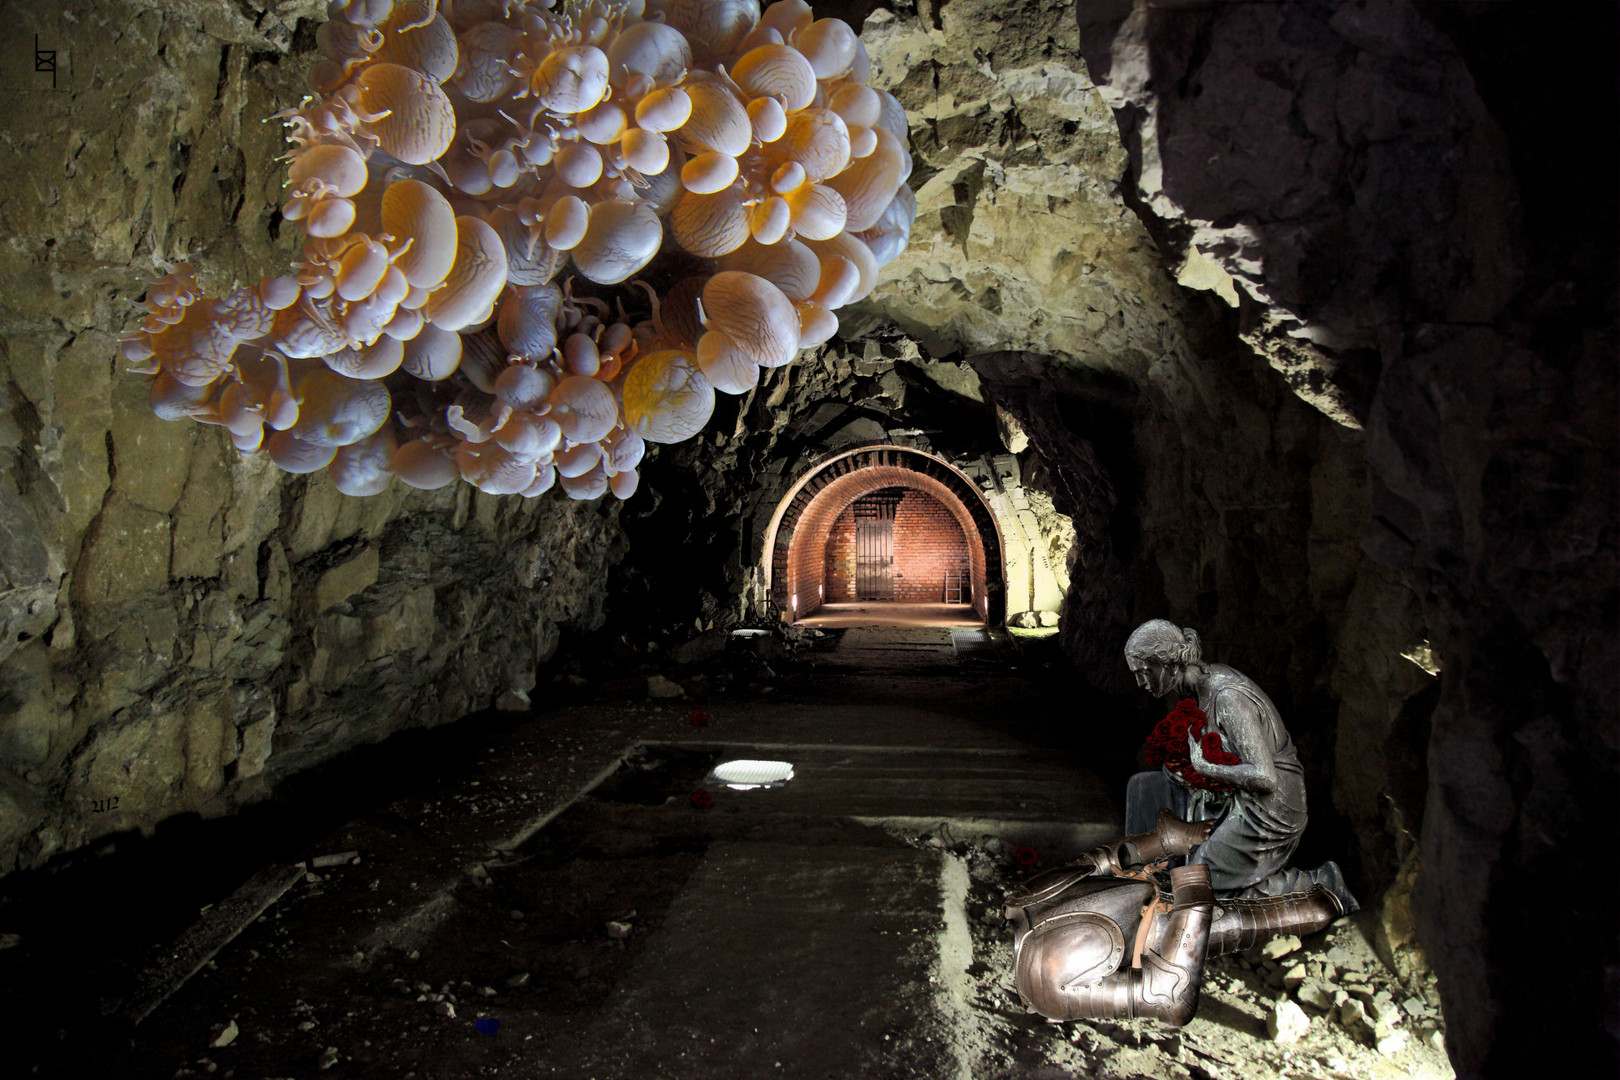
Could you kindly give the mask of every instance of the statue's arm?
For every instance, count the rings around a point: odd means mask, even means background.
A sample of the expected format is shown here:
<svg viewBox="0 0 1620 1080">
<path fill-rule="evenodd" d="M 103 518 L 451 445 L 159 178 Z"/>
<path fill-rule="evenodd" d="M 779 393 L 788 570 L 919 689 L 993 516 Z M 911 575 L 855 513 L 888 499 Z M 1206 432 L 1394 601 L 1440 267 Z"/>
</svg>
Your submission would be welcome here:
<svg viewBox="0 0 1620 1080">
<path fill-rule="evenodd" d="M 1204 756 L 1197 738 L 1189 733 L 1189 756 L 1193 768 L 1204 776 L 1230 785 L 1235 788 L 1262 795 L 1275 791 L 1279 782 L 1264 722 L 1257 705 L 1245 694 L 1231 692 L 1218 696 L 1215 706 L 1219 727 L 1225 734 L 1223 740 L 1227 749 L 1238 756 L 1240 764 L 1225 765 L 1209 762 Z"/>
</svg>

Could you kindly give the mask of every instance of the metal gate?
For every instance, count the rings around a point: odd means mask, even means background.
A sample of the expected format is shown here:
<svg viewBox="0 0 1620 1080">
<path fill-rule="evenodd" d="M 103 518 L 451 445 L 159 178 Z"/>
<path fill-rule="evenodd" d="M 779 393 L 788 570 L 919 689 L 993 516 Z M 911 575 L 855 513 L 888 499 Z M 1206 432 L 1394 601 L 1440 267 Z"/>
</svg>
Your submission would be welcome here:
<svg viewBox="0 0 1620 1080">
<path fill-rule="evenodd" d="M 857 500 L 852 507 L 856 528 L 856 597 L 862 601 L 891 601 L 895 598 L 892 571 L 894 561 L 893 548 L 893 523 L 899 496 L 875 495 Z"/>
</svg>

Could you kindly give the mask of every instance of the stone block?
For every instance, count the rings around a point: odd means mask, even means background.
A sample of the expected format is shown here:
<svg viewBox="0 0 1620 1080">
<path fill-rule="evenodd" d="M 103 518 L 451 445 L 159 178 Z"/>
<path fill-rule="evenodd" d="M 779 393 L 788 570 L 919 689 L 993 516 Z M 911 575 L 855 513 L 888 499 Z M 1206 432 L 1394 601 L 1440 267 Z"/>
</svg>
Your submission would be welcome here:
<svg viewBox="0 0 1620 1080">
<path fill-rule="evenodd" d="M 269 601 L 283 611 L 290 605 L 292 586 L 290 564 L 286 550 L 279 541 L 271 540 L 266 542 L 267 551 L 262 553 L 262 560 L 265 568 L 259 594 L 262 599 Z"/>
<path fill-rule="evenodd" d="M 1392 1027 L 1403 1022 L 1404 1016 L 1399 1007 L 1388 997 L 1381 994 L 1373 999 L 1367 1006 L 1368 1014 L 1376 1024 Z"/>
<path fill-rule="evenodd" d="M 1405 1031 L 1393 1031 L 1377 1039 L 1376 1048 L 1381 1055 L 1388 1056 L 1393 1056 L 1404 1050 L 1409 1037 Z"/>
<path fill-rule="evenodd" d="M 223 786 L 224 748 L 227 725 L 234 741 L 234 726 L 220 716 L 217 701 L 207 700 L 196 704 L 186 715 L 186 771 L 188 784 L 193 789 L 204 794 L 213 794 Z"/>
<path fill-rule="evenodd" d="M 1298 1042 L 1310 1028 L 1310 1018 L 1298 1005 L 1285 997 L 1278 1000 L 1268 1012 L 1267 1022 L 1268 1033 L 1273 1042 L 1284 1044 Z"/>
<path fill-rule="evenodd" d="M 130 503 L 168 518 L 184 491 L 191 470 L 194 440 L 219 436 L 189 421 L 173 422 L 160 419 L 150 409 L 148 388 L 145 380 L 120 378 L 111 385 L 113 404 L 110 431 L 114 465 L 112 491 Z"/>
<path fill-rule="evenodd" d="M 110 334 L 96 332 L 80 333 L 58 358 L 58 362 L 71 366 L 73 377 L 53 380 L 55 414 L 62 426 L 57 484 L 64 504 L 63 530 L 66 535 L 81 535 L 101 508 L 111 479 L 106 433 L 112 426 L 112 382 L 116 374 L 122 382 L 122 374 L 105 359 L 117 348 Z"/>
<path fill-rule="evenodd" d="M 1301 940 L 1295 935 L 1289 934 L 1272 938 L 1263 944 L 1261 951 L 1262 956 L 1268 960 L 1275 960 L 1301 949 Z"/>
<path fill-rule="evenodd" d="M 684 688 L 677 683 L 661 675 L 654 675 L 647 677 L 647 693 L 650 698 L 659 699 L 670 699 L 684 697 L 685 693 Z"/>
<path fill-rule="evenodd" d="M 272 714 L 254 722 L 241 731 L 242 746 L 238 756 L 238 776 L 245 779 L 258 776 L 263 773 L 272 751 L 272 740 L 276 725 L 276 716 Z"/>
<path fill-rule="evenodd" d="M 90 608 L 103 608 L 150 596 L 166 587 L 169 578 L 171 527 L 169 515 L 142 506 L 115 493 L 108 501 L 78 565 L 75 576 L 76 600 Z M 102 637 L 117 626 L 102 623 Z"/>
<path fill-rule="evenodd" d="M 367 619 L 365 623 L 366 655 L 368 660 L 375 660 L 388 655 L 404 654 L 417 661 L 427 656 L 438 630 L 435 614 L 434 590 L 426 585 L 403 595 L 397 604 L 380 614 Z"/>
<path fill-rule="evenodd" d="M 150 714 L 130 718 L 120 715 L 102 725 L 81 760 L 79 792 L 86 805 L 82 809 L 98 815 L 98 832 L 112 831 L 132 823 L 149 823 L 159 818 L 186 773 L 185 747 L 187 728 L 183 717 L 170 714 Z M 114 798 L 117 805 L 107 805 Z M 99 828 L 101 820 L 107 828 Z"/>
<path fill-rule="evenodd" d="M 1295 991 L 1295 996 L 1303 1003 L 1324 1011 L 1334 1008 L 1334 991 L 1321 979 L 1313 977 L 1306 977 Z"/>
<path fill-rule="evenodd" d="M 234 455 L 234 451 L 218 445 L 208 445 L 204 442 L 195 454 L 190 475 L 173 514 L 174 535 L 171 574 L 174 579 L 219 577 L 223 550 L 224 516 L 233 494 L 227 454 Z"/>
<path fill-rule="evenodd" d="M 0 762 L 22 772 L 43 765 L 49 758 L 53 738 L 72 728 L 72 714 L 63 703 L 57 703 L 48 647 L 37 640 L 16 651 L 0 667 Z"/>
<path fill-rule="evenodd" d="M 318 580 L 316 586 L 316 612 L 324 612 L 364 590 L 377 581 L 380 563 L 378 551 L 375 546 L 368 545 L 356 556 L 326 571 Z"/>
<path fill-rule="evenodd" d="M 1377 1039 L 1374 1023 L 1367 1014 L 1361 1000 L 1351 997 L 1339 1006 L 1337 1018 L 1341 1026 L 1353 1037 L 1367 1046 L 1373 1046 Z"/>
<path fill-rule="evenodd" d="M 684 665 L 704 662 L 721 655 L 725 652 L 730 632 L 724 629 L 716 628 L 708 630 L 674 649 L 670 655 L 675 662 Z"/>
<path fill-rule="evenodd" d="M 499 711 L 506 712 L 528 712 L 532 707 L 530 699 L 526 692 L 518 689 L 510 689 L 497 696 L 494 707 Z"/>
<path fill-rule="evenodd" d="M 0 873 L 8 873 L 17 867 L 19 846 L 40 825 L 40 816 L 37 811 L 18 798 L 4 791 L 0 791 Z"/>
<path fill-rule="evenodd" d="M 1007 452 L 1014 454 L 1022 453 L 1029 446 L 1029 437 L 1017 418 L 998 404 L 995 408 L 996 427 L 998 435 Z"/>
</svg>

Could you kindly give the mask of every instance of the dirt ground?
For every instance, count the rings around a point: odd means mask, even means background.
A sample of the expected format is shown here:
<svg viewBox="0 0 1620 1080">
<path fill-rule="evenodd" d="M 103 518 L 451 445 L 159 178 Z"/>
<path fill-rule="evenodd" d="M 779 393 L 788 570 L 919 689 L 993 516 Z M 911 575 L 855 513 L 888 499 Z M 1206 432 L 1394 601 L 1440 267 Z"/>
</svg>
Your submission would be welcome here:
<svg viewBox="0 0 1620 1080">
<path fill-rule="evenodd" d="M 1147 1022 L 1053 1024 L 1024 1010 L 1010 985 L 1011 939 L 1001 914 L 1004 892 L 1027 873 L 1013 864 L 1020 838 L 1041 836 L 1041 816 L 1085 817 L 1104 836 L 1115 813 L 1104 800 L 1041 804 L 1019 780 L 1040 764 L 1078 791 L 1097 780 L 1042 742 L 1029 716 L 1057 708 L 1011 642 L 952 644 L 949 631 L 906 630 L 829 635 L 766 647 L 755 639 L 668 674 L 691 692 L 687 699 L 649 700 L 643 679 L 560 678 L 548 706 L 529 716 L 488 716 L 395 740 L 284 787 L 275 802 L 225 822 L 183 823 L 152 838 L 126 837 L 53 870 L 0 880 L 0 1012 L 13 1076 L 223 1078 L 695 1077 L 1058 1078 L 1448 1077 L 1433 979 L 1410 955 L 1380 961 L 1358 916 L 1308 940 L 1211 962 L 1198 1018 L 1179 1032 Z M 307 873 L 137 1027 L 119 1015 L 150 968 L 185 930 L 259 868 L 346 851 L 351 859 Z M 779 791 L 732 791 L 709 770 L 740 752 L 801 757 L 801 774 Z M 1281 1000 L 1299 1003 L 1299 1038 L 1278 1042 L 1268 1028 Z M 1045 839 L 1047 861 L 1073 854 Z"/>
</svg>

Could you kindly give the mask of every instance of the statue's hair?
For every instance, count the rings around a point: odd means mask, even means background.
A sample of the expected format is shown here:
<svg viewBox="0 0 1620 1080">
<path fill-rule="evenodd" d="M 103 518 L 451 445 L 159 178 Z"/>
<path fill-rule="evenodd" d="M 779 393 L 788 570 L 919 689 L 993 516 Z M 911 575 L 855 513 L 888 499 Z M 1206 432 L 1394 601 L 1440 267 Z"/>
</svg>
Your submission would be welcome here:
<svg viewBox="0 0 1620 1080">
<path fill-rule="evenodd" d="M 1161 664 L 1194 667 L 1202 667 L 1200 639 L 1196 631 L 1191 628 L 1179 628 L 1165 619 L 1152 619 L 1139 626 L 1128 638 L 1124 650 L 1125 656 L 1151 660 Z"/>
</svg>

